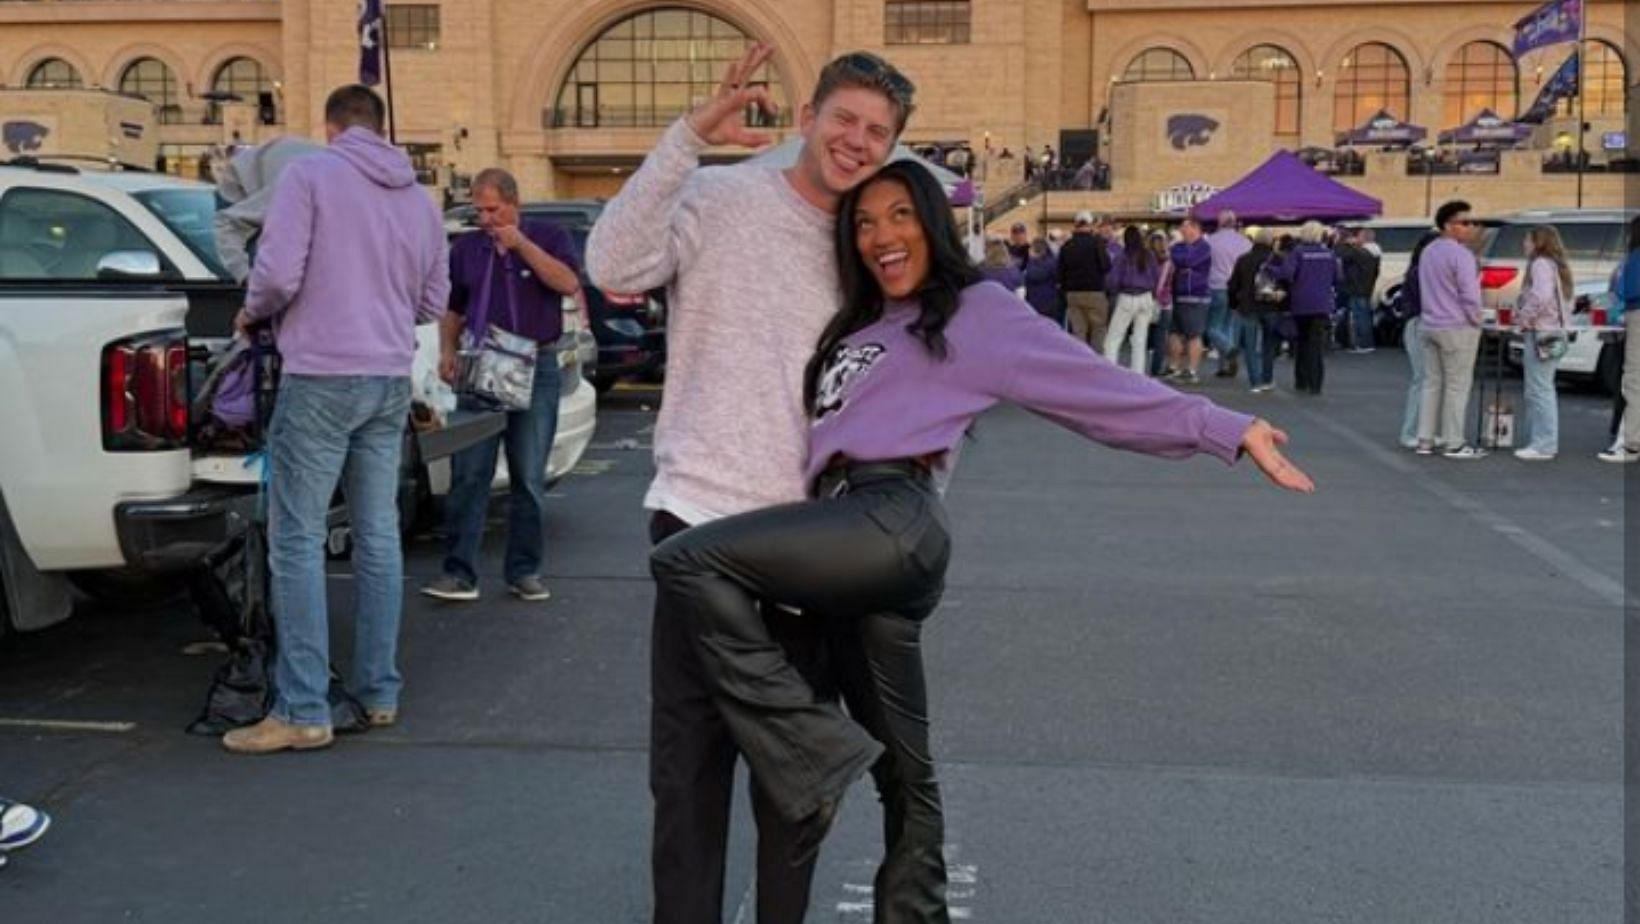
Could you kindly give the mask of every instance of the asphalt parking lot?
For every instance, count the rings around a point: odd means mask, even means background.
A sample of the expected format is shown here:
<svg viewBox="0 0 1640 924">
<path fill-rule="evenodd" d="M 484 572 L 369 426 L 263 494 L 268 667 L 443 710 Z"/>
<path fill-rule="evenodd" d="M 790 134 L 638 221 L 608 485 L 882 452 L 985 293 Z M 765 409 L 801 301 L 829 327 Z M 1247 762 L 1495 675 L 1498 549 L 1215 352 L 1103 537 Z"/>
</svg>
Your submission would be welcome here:
<svg viewBox="0 0 1640 924">
<path fill-rule="evenodd" d="M 1248 396 L 1244 385 L 1209 380 L 1202 391 L 1289 429 L 1294 457 L 1320 485 L 1312 498 L 1277 494 L 1248 467 L 1166 462 L 1096 448 L 1022 411 L 1004 408 L 981 421 L 949 494 L 957 546 L 946 601 L 926 634 L 936 747 L 945 783 L 954 917 L 998 924 L 1315 924 L 1321 922 L 1604 924 L 1621 916 L 1624 487 L 1636 476 L 1593 459 L 1607 443 L 1608 398 L 1578 389 L 1562 397 L 1562 458 L 1533 466 L 1501 454 L 1471 464 L 1411 455 L 1394 445 L 1405 364 L 1396 352 L 1330 357 L 1325 397 Z M 556 486 L 549 509 L 549 603 L 523 604 L 499 595 L 499 531 L 487 546 L 483 602 L 453 606 L 409 596 L 401 658 L 407 683 L 401 723 L 310 754 L 242 759 L 184 733 L 217 657 L 193 648 L 206 634 L 185 608 L 140 612 L 86 606 L 69 624 L 0 644 L 0 792 L 44 804 L 58 819 L 49 837 L 0 874 L 0 919 L 12 924 L 99 922 L 481 921 L 622 924 L 648 921 L 647 656 L 650 599 L 642 503 L 658 392 L 620 390 L 601 403 L 599 436 L 577 473 Z M 878 809 L 862 784 L 822 855 L 810 921 L 868 922 Z M 724 921 L 750 922 L 749 823 L 740 805 Z M 437 537 L 412 543 L 407 580 L 418 584 L 438 572 Z M 338 653 L 346 655 L 348 575 L 338 564 L 332 582 Z"/>
</svg>

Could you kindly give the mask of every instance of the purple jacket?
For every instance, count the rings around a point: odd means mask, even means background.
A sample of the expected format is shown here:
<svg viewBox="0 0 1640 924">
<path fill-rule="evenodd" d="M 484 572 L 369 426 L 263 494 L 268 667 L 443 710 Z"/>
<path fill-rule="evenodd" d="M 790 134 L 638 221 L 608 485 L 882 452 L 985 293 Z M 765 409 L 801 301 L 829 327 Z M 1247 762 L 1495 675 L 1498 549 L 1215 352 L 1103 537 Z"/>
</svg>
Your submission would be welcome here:
<svg viewBox="0 0 1640 924">
<path fill-rule="evenodd" d="M 1173 245 L 1170 252 L 1173 269 L 1172 289 L 1175 299 L 1207 301 L 1210 296 L 1209 281 L 1212 265 L 1212 247 L 1205 238 L 1200 238 L 1193 244 L 1181 241 Z"/>
<path fill-rule="evenodd" d="M 439 318 L 444 313 L 450 290 L 443 223 L 428 194 L 416 184 L 415 173 L 405 153 L 366 129 L 352 128 L 336 138 L 324 151 L 292 161 L 278 179 L 248 286 L 245 308 L 254 320 L 274 319 L 284 372 L 312 375 L 409 376 L 416 346 L 415 323 Z"/>
<path fill-rule="evenodd" d="M 959 309 L 945 330 L 948 360 L 939 360 L 907 329 L 920 310 L 915 302 L 890 302 L 879 321 L 850 335 L 830 358 L 821 380 L 805 475 L 809 484 L 836 456 L 858 461 L 881 461 L 943 453 L 940 476 L 949 475 L 953 455 L 975 417 L 1001 402 L 1012 402 L 1087 438 L 1109 446 L 1166 458 L 1183 458 L 1205 452 L 1233 464 L 1251 417 L 1222 408 L 1200 396 L 1185 394 L 1110 363 L 1000 287 L 983 281 L 962 291 Z"/>
<path fill-rule="evenodd" d="M 1059 293 L 1057 282 L 1057 259 L 1050 253 L 1041 257 L 1033 257 L 1027 262 L 1024 272 L 1024 281 L 1026 288 L 1026 299 L 1039 313 L 1057 317 Z"/>
<path fill-rule="evenodd" d="M 1343 278 L 1339 260 L 1332 251 L 1319 244 L 1300 244 L 1274 267 L 1275 277 L 1289 286 L 1288 305 L 1293 316 L 1331 315 L 1336 304 L 1336 288 Z"/>
<path fill-rule="evenodd" d="M 1114 296 L 1125 294 L 1153 294 L 1157 288 L 1161 278 L 1161 267 L 1152 254 L 1147 267 L 1141 269 L 1134 267 L 1131 258 L 1125 253 L 1114 262 L 1110 275 L 1107 277 L 1109 293 Z"/>
<path fill-rule="evenodd" d="M 1024 273 L 1019 266 L 1011 262 L 1003 267 L 982 266 L 980 270 L 986 279 L 997 283 L 1012 292 L 1025 285 Z"/>
</svg>

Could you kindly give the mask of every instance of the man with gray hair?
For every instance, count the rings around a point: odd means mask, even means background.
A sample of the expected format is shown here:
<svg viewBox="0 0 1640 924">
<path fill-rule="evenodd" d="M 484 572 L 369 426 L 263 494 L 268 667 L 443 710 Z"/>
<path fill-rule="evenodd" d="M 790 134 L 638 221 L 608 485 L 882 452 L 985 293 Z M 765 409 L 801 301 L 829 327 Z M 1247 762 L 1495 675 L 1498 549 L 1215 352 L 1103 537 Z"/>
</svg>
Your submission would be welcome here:
<svg viewBox="0 0 1640 924">
<path fill-rule="evenodd" d="M 537 343 L 539 350 L 529 407 L 508 413 L 505 430 L 454 455 L 451 466 L 452 483 L 446 502 L 447 552 L 441 577 L 421 589 L 424 595 L 448 601 L 474 601 L 479 595 L 476 565 L 500 446 L 505 441 L 510 485 L 508 536 L 502 575 L 510 592 L 521 599 L 538 602 L 551 596 L 540 572 L 544 553 L 544 511 L 546 467 L 557 424 L 560 384 L 555 347 L 562 333 L 562 297 L 579 291 L 579 265 L 572 237 L 563 229 L 545 220 L 521 220 L 517 182 L 505 169 L 487 168 L 474 177 L 471 194 L 479 228 L 458 238 L 450 248 L 450 310 L 441 323 L 440 375 L 453 383 L 463 330 L 478 340 L 490 325 Z"/>
<path fill-rule="evenodd" d="M 1213 254 L 1208 275 L 1209 300 L 1206 336 L 1209 346 L 1218 352 L 1220 360 L 1217 377 L 1235 377 L 1237 369 L 1238 316 L 1231 312 L 1228 292 L 1230 276 L 1237 261 L 1251 249 L 1252 243 L 1240 232 L 1237 217 L 1232 210 L 1224 209 L 1217 214 L 1217 229 L 1206 238 Z"/>
</svg>

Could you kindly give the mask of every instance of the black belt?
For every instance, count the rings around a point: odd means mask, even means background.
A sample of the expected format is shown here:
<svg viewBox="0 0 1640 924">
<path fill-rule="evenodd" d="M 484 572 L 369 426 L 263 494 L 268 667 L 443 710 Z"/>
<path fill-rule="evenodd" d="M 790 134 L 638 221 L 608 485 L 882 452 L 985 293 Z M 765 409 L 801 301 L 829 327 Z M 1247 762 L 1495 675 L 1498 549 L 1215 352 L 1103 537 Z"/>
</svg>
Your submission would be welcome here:
<svg viewBox="0 0 1640 924">
<path fill-rule="evenodd" d="M 922 484 L 927 484 L 932 482 L 931 463 L 927 458 L 919 457 L 883 461 L 861 462 L 844 459 L 836 460 L 815 479 L 815 494 L 819 497 L 837 497 L 848 493 L 852 488 L 874 482 L 896 479 L 910 479 Z"/>
</svg>

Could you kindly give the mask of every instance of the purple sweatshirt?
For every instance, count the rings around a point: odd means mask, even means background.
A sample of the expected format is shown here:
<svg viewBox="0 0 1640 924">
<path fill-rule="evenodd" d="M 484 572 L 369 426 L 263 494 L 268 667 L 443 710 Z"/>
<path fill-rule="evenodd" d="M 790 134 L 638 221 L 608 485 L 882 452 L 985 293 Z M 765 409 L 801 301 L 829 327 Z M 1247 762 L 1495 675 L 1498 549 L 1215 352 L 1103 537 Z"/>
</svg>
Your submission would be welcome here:
<svg viewBox="0 0 1640 924">
<path fill-rule="evenodd" d="M 408 156 L 368 130 L 353 127 L 336 138 L 324 151 L 293 161 L 278 178 L 246 295 L 246 311 L 256 320 L 274 319 L 284 372 L 312 375 L 409 376 L 416 346 L 415 323 L 437 319 L 444 313 L 450 290 L 442 219 L 426 193 L 418 186 Z"/>
<path fill-rule="evenodd" d="M 1171 248 L 1171 260 L 1173 267 L 1172 289 L 1175 300 L 1188 300 L 1207 301 L 1209 297 L 1209 281 L 1212 263 L 1212 249 L 1206 238 L 1198 238 L 1195 243 L 1177 242 Z"/>
<path fill-rule="evenodd" d="M 1454 330 L 1481 327 L 1482 307 L 1478 265 L 1474 254 L 1465 246 L 1450 238 L 1441 237 L 1425 248 L 1419 261 L 1419 290 L 1423 329 L 1428 330 Z"/>
<path fill-rule="evenodd" d="M 1161 268 L 1153 254 L 1144 269 L 1135 267 L 1132 258 L 1124 252 L 1120 257 L 1115 260 L 1106 281 L 1110 295 L 1133 294 L 1153 294 L 1160 284 L 1161 278 Z"/>
<path fill-rule="evenodd" d="M 1002 401 L 1017 404 L 1079 434 L 1110 446 L 1174 459 L 1207 452 L 1233 464 L 1252 417 L 1222 409 L 1204 398 L 1181 393 L 1108 362 L 1000 286 L 983 281 L 962 291 L 959 309 L 946 329 L 947 359 L 938 359 L 906 328 L 919 313 L 916 302 L 890 302 L 881 320 L 849 336 L 828 361 L 819 389 L 805 478 L 810 485 L 836 456 L 867 463 L 942 453 L 939 474 L 948 476 L 955 450 L 975 417 Z"/>
<path fill-rule="evenodd" d="M 1273 269 L 1275 278 L 1289 285 L 1289 309 L 1294 316 L 1328 315 L 1334 310 L 1337 286 L 1342 280 L 1342 271 L 1340 262 L 1333 252 L 1321 244 L 1305 243 L 1283 256 Z"/>
</svg>

